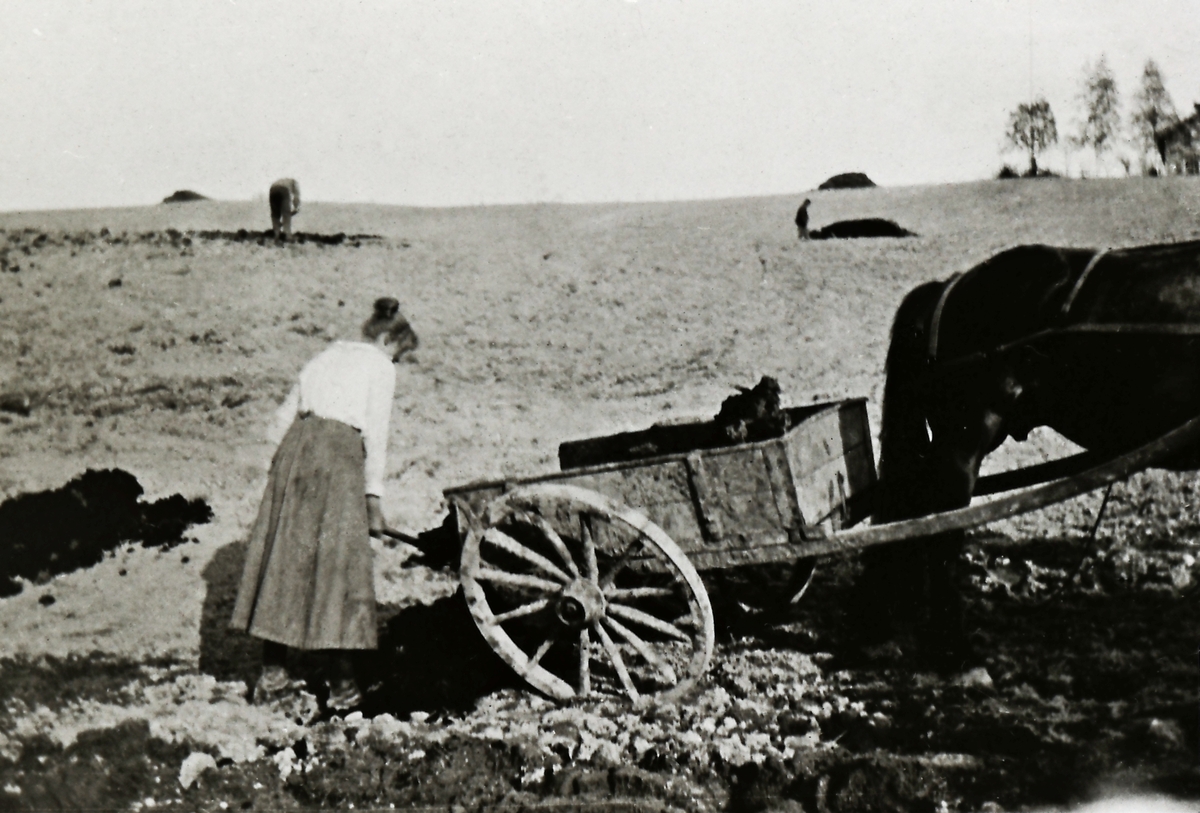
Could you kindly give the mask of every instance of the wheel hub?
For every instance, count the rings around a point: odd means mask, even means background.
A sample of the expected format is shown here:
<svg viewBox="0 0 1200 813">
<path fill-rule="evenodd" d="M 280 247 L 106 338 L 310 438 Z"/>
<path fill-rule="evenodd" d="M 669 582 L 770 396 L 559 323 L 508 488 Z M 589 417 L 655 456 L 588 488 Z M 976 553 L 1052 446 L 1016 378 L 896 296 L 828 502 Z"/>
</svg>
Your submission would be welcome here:
<svg viewBox="0 0 1200 813">
<path fill-rule="evenodd" d="M 564 625 L 576 629 L 583 628 L 604 614 L 606 603 L 600 588 L 592 582 L 580 579 L 572 582 L 565 587 L 555 603 L 555 611 L 558 618 Z"/>
</svg>

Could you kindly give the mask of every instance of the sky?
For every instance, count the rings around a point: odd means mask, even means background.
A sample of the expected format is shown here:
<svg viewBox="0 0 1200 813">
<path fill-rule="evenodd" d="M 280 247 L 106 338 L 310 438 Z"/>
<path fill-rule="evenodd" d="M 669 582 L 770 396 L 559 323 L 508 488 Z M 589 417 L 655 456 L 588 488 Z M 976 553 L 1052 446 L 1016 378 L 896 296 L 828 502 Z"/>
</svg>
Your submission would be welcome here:
<svg viewBox="0 0 1200 813">
<path fill-rule="evenodd" d="M 1049 99 L 1063 136 L 1075 129 L 1084 67 L 1105 54 L 1127 104 L 1147 59 L 1154 58 L 1181 113 L 1200 100 L 1200 14 L 1196 0 L 474 0 L 6 0 L 0 44 L 0 211 L 153 204 L 180 188 L 231 201 L 261 198 L 276 177 L 296 177 L 305 200 L 439 206 L 547 202 L 680 200 L 798 193 L 839 172 L 862 171 L 883 186 L 935 184 L 993 177 L 1003 163 L 1021 164 L 1020 154 L 1002 152 L 1008 114 L 1032 93 Z M 1041 162 L 1077 173 L 1088 159 L 1056 148 Z"/>
</svg>

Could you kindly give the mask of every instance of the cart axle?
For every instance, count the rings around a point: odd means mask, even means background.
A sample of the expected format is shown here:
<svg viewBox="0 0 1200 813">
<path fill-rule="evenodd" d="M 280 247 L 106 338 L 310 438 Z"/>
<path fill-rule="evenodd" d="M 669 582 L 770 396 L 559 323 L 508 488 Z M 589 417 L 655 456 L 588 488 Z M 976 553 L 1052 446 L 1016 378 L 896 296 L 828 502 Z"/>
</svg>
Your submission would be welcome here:
<svg viewBox="0 0 1200 813">
<path fill-rule="evenodd" d="M 573 629 L 580 629 L 603 617 L 606 609 L 606 601 L 598 585 L 583 579 L 578 579 L 565 586 L 555 605 L 556 615 L 563 624 Z"/>
</svg>

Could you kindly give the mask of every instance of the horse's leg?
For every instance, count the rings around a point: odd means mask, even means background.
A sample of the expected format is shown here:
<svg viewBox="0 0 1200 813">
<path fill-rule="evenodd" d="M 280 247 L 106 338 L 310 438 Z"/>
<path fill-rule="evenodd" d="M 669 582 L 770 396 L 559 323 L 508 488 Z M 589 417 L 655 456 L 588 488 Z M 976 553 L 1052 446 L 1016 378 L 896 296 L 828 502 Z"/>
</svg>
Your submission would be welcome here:
<svg viewBox="0 0 1200 813">
<path fill-rule="evenodd" d="M 280 201 L 280 196 L 276 187 L 273 185 L 268 194 L 268 199 L 271 217 L 273 237 L 276 241 L 280 240 L 282 207 Z"/>
<path fill-rule="evenodd" d="M 868 646 L 899 638 L 902 649 L 906 639 L 938 661 L 948 662 L 970 656 L 964 625 L 964 604 L 956 582 L 956 566 L 961 557 L 965 532 L 959 531 L 895 542 L 864 553 L 864 568 L 847 611 L 853 630 L 862 645 Z M 910 495 L 919 499 L 908 516 L 920 516 L 968 506 L 984 455 L 993 448 L 1005 430 L 1002 417 L 990 409 L 946 416 L 934 420 L 929 456 L 922 470 L 911 475 L 920 480 Z"/>
<path fill-rule="evenodd" d="M 294 205 L 293 194 L 290 189 L 285 189 L 281 197 L 281 216 L 284 235 L 290 239 L 292 233 L 291 226 L 291 222 Z"/>
<path fill-rule="evenodd" d="M 974 656 L 966 634 L 964 613 L 965 607 L 956 577 L 966 533 L 960 529 L 919 540 L 922 576 L 919 588 L 921 605 L 919 634 L 921 649 L 943 668 L 960 669 L 971 664 Z M 988 408 L 977 413 L 943 422 L 936 420 L 932 426 L 932 454 L 929 485 L 933 499 L 928 508 L 930 513 L 949 511 L 969 505 L 983 458 L 1004 435 L 1004 418 Z"/>
</svg>

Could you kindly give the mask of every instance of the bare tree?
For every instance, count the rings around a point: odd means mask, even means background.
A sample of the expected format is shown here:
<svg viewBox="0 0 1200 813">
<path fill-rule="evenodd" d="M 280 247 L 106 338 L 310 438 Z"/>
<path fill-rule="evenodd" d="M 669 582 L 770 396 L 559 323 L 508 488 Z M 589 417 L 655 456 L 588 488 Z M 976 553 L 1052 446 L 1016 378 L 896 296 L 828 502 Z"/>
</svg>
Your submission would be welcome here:
<svg viewBox="0 0 1200 813">
<path fill-rule="evenodd" d="M 1056 122 L 1049 103 L 1045 98 L 1040 97 L 1030 104 L 1020 104 L 1010 115 L 1007 138 L 1016 148 L 1028 151 L 1030 166 L 1028 175 L 1036 176 L 1038 172 L 1036 157 L 1038 153 L 1042 152 L 1058 140 Z"/>
<path fill-rule="evenodd" d="M 1078 132 L 1070 141 L 1081 147 L 1090 147 L 1094 153 L 1098 164 L 1102 161 L 1104 154 L 1110 150 L 1120 126 L 1120 101 L 1116 80 L 1107 62 L 1105 54 L 1101 56 L 1095 66 L 1085 65 L 1083 85 L 1079 98 L 1083 105 L 1085 115 Z"/>
<path fill-rule="evenodd" d="M 1153 152 L 1158 158 L 1160 167 L 1165 167 L 1168 142 L 1167 133 L 1180 121 L 1174 104 L 1165 86 L 1161 71 L 1152 58 L 1145 63 L 1140 85 L 1134 97 L 1134 110 L 1131 117 L 1131 123 L 1137 138 L 1146 152 Z"/>
</svg>

